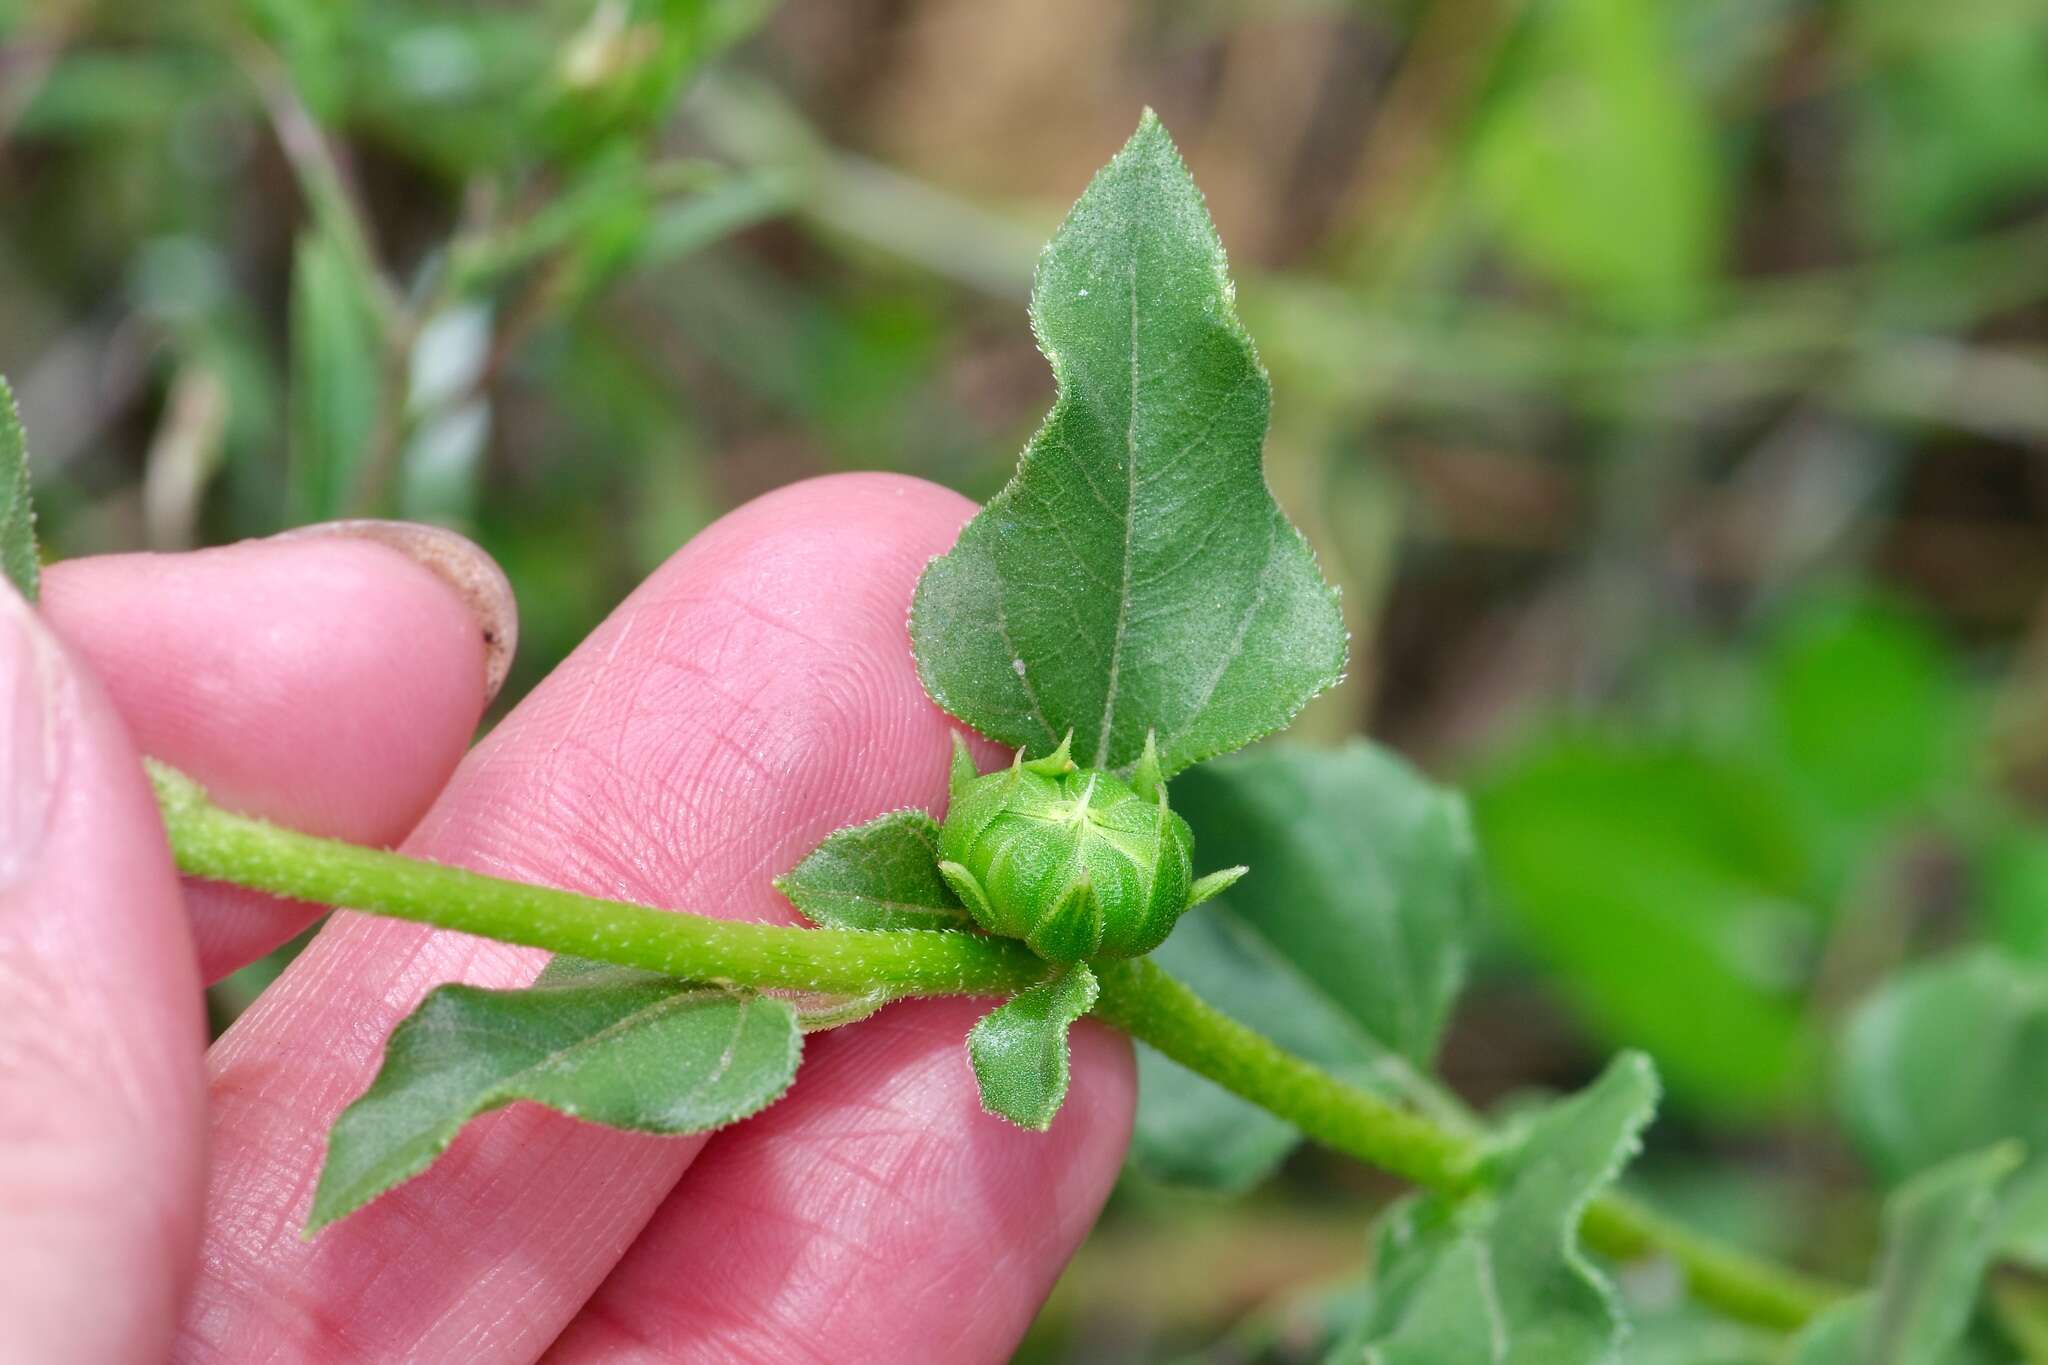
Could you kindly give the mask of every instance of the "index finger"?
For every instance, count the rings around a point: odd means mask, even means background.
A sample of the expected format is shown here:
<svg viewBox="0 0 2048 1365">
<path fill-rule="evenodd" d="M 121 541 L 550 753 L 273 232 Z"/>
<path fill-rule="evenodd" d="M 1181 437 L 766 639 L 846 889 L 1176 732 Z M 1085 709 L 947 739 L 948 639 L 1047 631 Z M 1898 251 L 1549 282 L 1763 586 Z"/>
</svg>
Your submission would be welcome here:
<svg viewBox="0 0 2048 1365">
<path fill-rule="evenodd" d="M 469 757 L 406 847 L 414 853 L 506 876 L 725 916 L 790 917 L 769 883 L 835 828 L 898 807 L 943 800 L 949 721 L 924 697 L 909 659 L 905 612 L 917 575 L 973 509 L 959 496 L 916 480 L 865 474 L 814 481 L 774 493 L 721 520 L 643 585 Z M 388 1030 L 436 983 L 524 984 L 539 966 L 535 952 L 343 914 L 215 1048 L 212 1216 L 180 1348 L 187 1358 L 527 1359 L 540 1352 L 602 1279 L 691 1160 L 700 1142 L 613 1133 L 523 1105 L 473 1124 L 432 1170 L 306 1244 L 298 1236 L 332 1117 L 370 1081 Z"/>
</svg>

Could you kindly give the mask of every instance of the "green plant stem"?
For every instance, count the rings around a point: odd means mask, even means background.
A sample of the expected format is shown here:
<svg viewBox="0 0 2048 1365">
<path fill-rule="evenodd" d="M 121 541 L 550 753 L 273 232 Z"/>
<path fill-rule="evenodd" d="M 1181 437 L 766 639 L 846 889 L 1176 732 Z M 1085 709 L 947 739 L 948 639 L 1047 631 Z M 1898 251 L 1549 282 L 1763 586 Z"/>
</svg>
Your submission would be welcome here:
<svg viewBox="0 0 2048 1365">
<path fill-rule="evenodd" d="M 299 833 L 222 810 L 190 779 L 154 761 L 149 766 L 173 855 L 181 872 L 308 902 L 340 906 L 689 979 L 749 987 L 856 995 L 883 989 L 895 997 L 1015 993 L 1044 977 L 1046 964 L 1019 944 L 952 931 L 866 932 L 729 922 L 532 885 Z M 1245 1099 L 1291 1122 L 1311 1138 L 1422 1186 L 1458 1195 L 1482 1183 L 1488 1147 L 1483 1137 L 1453 1129 L 1338 1079 L 1211 1007 L 1151 960 L 1101 962 L 1097 1016 Z M 1794 1329 L 1847 1291 L 1713 1241 L 1620 1196 L 1608 1195 L 1589 1206 L 1581 1231 L 1589 1246 L 1620 1258 L 1667 1255 L 1684 1271 L 1694 1296 L 1734 1318 L 1777 1329 Z"/>
<path fill-rule="evenodd" d="M 291 831 L 215 807 L 195 782 L 154 762 L 149 766 L 173 853 L 182 872 L 303 901 L 356 909 L 513 943 L 712 983 L 835 994 L 865 994 L 882 985 L 899 995 L 1008 994 L 1033 985 L 1045 975 L 1045 964 L 1018 943 L 960 932 L 892 933 L 810 929 L 721 920 L 570 893 Z"/>
<path fill-rule="evenodd" d="M 1307 1137 L 1430 1189 L 1459 1193 L 1483 1182 L 1486 1139 L 1454 1131 L 1331 1076 L 1212 1007 L 1149 959 L 1097 965 L 1102 990 L 1094 1013 L 1168 1057 L 1297 1126 Z M 1795 1329 L 1847 1291 L 1704 1237 L 1621 1195 L 1608 1194 L 1589 1206 L 1580 1230 L 1588 1246 L 1621 1260 L 1663 1253 L 1682 1269 L 1692 1294 L 1731 1317 L 1774 1329 Z"/>
</svg>

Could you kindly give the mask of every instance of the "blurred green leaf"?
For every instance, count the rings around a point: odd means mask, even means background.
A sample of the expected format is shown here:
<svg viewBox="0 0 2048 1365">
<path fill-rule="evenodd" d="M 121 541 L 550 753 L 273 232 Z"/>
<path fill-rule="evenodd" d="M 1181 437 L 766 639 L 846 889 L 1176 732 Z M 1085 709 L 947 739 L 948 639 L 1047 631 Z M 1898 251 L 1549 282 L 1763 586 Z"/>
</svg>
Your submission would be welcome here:
<svg viewBox="0 0 2048 1365">
<path fill-rule="evenodd" d="M 1472 827 L 1462 798 L 1429 780 L 1400 758 L 1361 739 L 1329 750 L 1277 745 L 1189 772 L 1172 788 L 1173 805 L 1189 820 L 1205 862 L 1252 867 L 1252 874 L 1225 894 L 1225 912 L 1260 936 L 1303 977 L 1312 991 L 1343 1009 L 1366 1035 L 1420 1067 L 1430 1065 L 1465 973 L 1476 881 Z"/>
<path fill-rule="evenodd" d="M 1022 992 L 980 1019 L 969 1032 L 968 1049 L 983 1108 L 1024 1128 L 1041 1132 L 1049 1127 L 1065 1098 L 1070 1074 L 1068 1034 L 1072 1024 L 1091 1010 L 1099 994 L 1099 984 L 1087 964 L 1077 962 L 1056 968 L 1049 979 Z"/>
<path fill-rule="evenodd" d="M 1676 1096 L 1734 1114 L 1752 1114 L 1781 1105 L 1808 1076 L 1814 1045 L 1802 1006 L 1816 912 L 1800 902 L 1807 870 L 1798 826 L 1770 779 L 1748 766 L 1680 748 L 1565 737 L 1537 744 L 1480 780 L 1472 790 L 1482 849 L 1508 922 L 1556 976 L 1557 986 L 1607 1041 L 1650 1050 Z"/>
<path fill-rule="evenodd" d="M 1582 293 L 1593 307 L 1626 320 L 1660 322 L 1681 318 L 1697 310 L 1722 250 L 1724 194 L 1713 125 L 1673 47 L 1658 0 L 1557 0 L 1533 10 L 1530 49 L 1486 116 L 1471 156 L 1477 196 L 1505 243 L 1532 268 Z"/>
<path fill-rule="evenodd" d="M 1862 225 L 1879 243 L 1922 242 L 1976 224 L 1998 210 L 2035 202 L 2048 171 L 2048 141 L 2040 133 L 2048 123 L 2048 44 L 2042 41 L 2042 13 L 2031 0 L 1987 0 L 1954 11 L 1905 0 L 1855 0 L 1847 9 L 1840 59 L 1863 74 L 1853 89 L 1853 184 Z"/>
<path fill-rule="evenodd" d="M 1777 623 L 1762 660 L 1770 743 L 1791 777 L 1827 809 L 1846 820 L 1866 821 L 1922 806 L 1962 772 L 1965 696 L 1959 670 L 1940 637 L 1920 618 L 1872 600 L 1828 595 L 1807 599 Z"/>
<path fill-rule="evenodd" d="M 802 1046 L 796 1011 L 778 999 L 677 981 L 652 973 L 557 957 L 531 988 L 499 991 L 455 984 L 436 987 L 392 1033 L 378 1076 L 335 1122 L 308 1224 L 310 1234 L 426 1169 L 470 1118 L 523 1099 L 608 1127 L 663 1134 L 699 1133 L 748 1117 L 779 1098 L 794 1078 Z"/>
<path fill-rule="evenodd" d="M 1958 1350 L 1973 1312 L 1992 1249 L 1998 1188 L 2020 1160 L 2018 1146 L 2007 1144 L 1952 1160 L 1915 1178 L 1886 1202 L 1886 1249 L 1875 1288 L 1829 1310 L 1802 1332 L 1793 1345 L 1793 1365 L 1959 1365 Z"/>
<path fill-rule="evenodd" d="M 27 444 L 13 392 L 5 378 L 0 376 L 0 571 L 21 595 L 33 604 L 39 595 L 39 563 Z"/>
<path fill-rule="evenodd" d="M 2016 959 L 2048 968 L 2048 837 L 2030 819 L 2009 828 L 1988 832 L 1975 862 L 1979 902 L 1987 936 Z"/>
<path fill-rule="evenodd" d="M 750 33 L 771 13 L 775 0 L 620 0 L 591 7 L 588 19 L 564 44 L 540 126 L 553 153 L 572 160 L 616 137 L 631 137 L 656 127 L 701 65 Z"/>
<path fill-rule="evenodd" d="M 215 53 L 168 44 L 137 51 L 78 50 L 66 52 L 52 67 L 22 113 L 15 132 L 24 138 L 88 139 L 124 133 L 153 132 L 212 103 L 226 107 L 253 102 Z"/>
<path fill-rule="evenodd" d="M 820 926 L 864 930 L 911 929 L 973 929 L 972 919 L 937 871 L 939 824 L 929 815 L 920 811 L 900 811 L 831 834 L 793 870 L 776 880 L 775 886 L 805 916 Z"/>
<path fill-rule="evenodd" d="M 1578 1244 L 1578 1223 L 1587 1203 L 1614 1179 L 1635 1153 L 1657 1104 L 1655 1071 L 1642 1054 L 1624 1054 L 1588 1090 L 1536 1113 L 1513 1146 L 1495 1160 L 1495 1177 L 1485 1190 L 1462 1201 L 1439 1195 L 1408 1199 L 1391 1211 L 1378 1234 L 1372 1309 L 1360 1331 L 1329 1357 L 1333 1365 L 1441 1365 L 1454 1361 L 1486 1361 L 1504 1365 L 1609 1365 L 1616 1360 L 1627 1327 L 1618 1297 Z"/>
<path fill-rule="evenodd" d="M 1993 949 L 1973 949 L 1906 969 L 1860 1006 L 1850 1020 L 1843 1041 L 1841 1095 L 1845 1121 L 1860 1149 L 1887 1181 L 1899 1181 L 1938 1162 L 2016 1137 L 2033 1152 L 2048 1151 L 2048 967 L 2019 962 Z"/>
<path fill-rule="evenodd" d="M 1476 875 L 1471 829 L 1463 801 L 1386 751 L 1356 740 L 1330 751 L 1275 745 L 1193 769 L 1173 782 L 1171 803 L 1188 819 L 1203 863 L 1244 864 L 1253 870 L 1219 900 L 1185 917 L 1154 956 L 1213 1005 L 1356 1083 L 1444 1116 L 1440 1093 L 1425 1078 L 1463 978 L 1473 924 Z M 1240 1189 L 1264 1177 L 1300 1139 L 1289 1125 L 1141 1048 L 1141 1090 L 1131 1158 L 1153 1177 L 1215 1189 Z"/>
<path fill-rule="evenodd" d="M 369 292 L 347 251 L 327 235 L 313 231 L 300 238 L 292 277 L 289 423 L 291 441 L 289 512 L 299 522 L 326 521 L 349 513 L 377 431 L 382 400 L 380 335 Z"/>
<path fill-rule="evenodd" d="M 1626 1358 L 1629 1365 L 1778 1365 L 1781 1337 L 1718 1317 L 1706 1310 L 1687 1303 L 1653 1312 L 1632 1311 Z"/>
<path fill-rule="evenodd" d="M 1047 754 L 1070 732 L 1084 765 L 1111 768 L 1132 763 L 1153 733 L 1167 774 L 1276 730 L 1342 673 L 1347 644 L 1340 609 L 1305 540 L 1270 496 L 1260 465 L 1270 388 L 1234 309 L 1224 256 L 1200 194 L 1165 129 L 1148 110 L 1131 140 L 1091 183 L 1040 258 L 1031 316 L 1062 393 L 1008 486 L 966 526 L 953 550 L 927 567 L 915 593 L 910 630 L 924 687 L 947 710 L 997 741 Z"/>
</svg>

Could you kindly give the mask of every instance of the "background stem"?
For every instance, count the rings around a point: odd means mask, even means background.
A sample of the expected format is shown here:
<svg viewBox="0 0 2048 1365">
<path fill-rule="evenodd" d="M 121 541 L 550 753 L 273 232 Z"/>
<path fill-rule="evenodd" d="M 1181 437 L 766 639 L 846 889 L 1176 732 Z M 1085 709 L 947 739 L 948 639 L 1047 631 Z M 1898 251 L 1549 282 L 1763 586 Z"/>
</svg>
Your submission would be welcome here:
<svg viewBox="0 0 2048 1365">
<path fill-rule="evenodd" d="M 182 872 L 303 901 L 341 906 L 693 980 L 765 989 L 904 996 L 1014 993 L 1042 979 L 1046 965 L 1018 943 L 953 931 L 867 932 L 731 922 L 531 885 L 296 832 L 222 810 L 194 782 L 162 764 L 149 763 L 172 852 Z M 1340 1080 L 1213 1008 L 1147 958 L 1098 963 L 1102 991 L 1096 1015 L 1328 1146 L 1420 1185 L 1456 1196 L 1480 1183 L 1487 1143 Z M 1683 1269 L 1693 1295 L 1731 1317 L 1781 1330 L 1797 1327 L 1847 1291 L 1716 1242 L 1616 1194 L 1590 1205 L 1580 1230 L 1588 1245 L 1616 1257 L 1666 1254 Z"/>
</svg>

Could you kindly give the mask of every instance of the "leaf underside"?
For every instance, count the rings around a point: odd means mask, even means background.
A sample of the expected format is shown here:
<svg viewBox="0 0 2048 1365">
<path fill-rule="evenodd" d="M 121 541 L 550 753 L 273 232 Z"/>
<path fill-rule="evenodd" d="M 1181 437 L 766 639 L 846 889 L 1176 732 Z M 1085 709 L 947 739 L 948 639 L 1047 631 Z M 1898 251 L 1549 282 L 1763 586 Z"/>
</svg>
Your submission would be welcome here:
<svg viewBox="0 0 2048 1365">
<path fill-rule="evenodd" d="M 682 982 L 653 973 L 558 957 L 531 988 L 499 991 L 455 984 L 437 988 L 393 1031 L 379 1075 L 335 1123 L 307 1228 L 309 1235 L 427 1168 L 470 1118 L 519 1100 L 534 1101 L 565 1114 L 616 1128 L 663 1134 L 701 1133 L 750 1116 L 780 1097 L 794 1078 L 802 1047 L 796 1012 L 782 1000 Z"/>
<path fill-rule="evenodd" d="M 1050 979 L 1026 990 L 979 1020 L 968 1036 L 969 1052 L 984 1109 L 1025 1128 L 1040 1132 L 1049 1127 L 1064 1100 L 1070 1076 L 1068 1032 L 1072 1024 L 1092 1009 L 1099 992 L 1098 980 L 1084 962 L 1061 967 Z"/>
<path fill-rule="evenodd" d="M 1216 1007 L 1358 1085 L 1427 1111 L 1443 1101 L 1425 1077 L 1464 975 L 1476 899 L 1475 852 L 1463 801 L 1385 750 L 1358 741 L 1332 751 L 1277 745 L 1201 767 L 1175 783 L 1174 806 L 1187 817 L 1206 860 L 1250 864 L 1254 872 L 1213 904 L 1183 919 L 1155 957 Z M 1131 1157 L 1151 1177 L 1212 1190 L 1237 1191 L 1266 1176 L 1301 1139 L 1292 1126 L 1143 1048 L 1139 1107 Z"/>
<path fill-rule="evenodd" d="M 820 927 L 866 930 L 925 929 L 973 929 L 974 922 L 937 870 L 939 824 L 921 811 L 898 811 L 832 834 L 790 872 L 775 881 L 776 888 L 802 913 Z"/>
<path fill-rule="evenodd" d="M 1451 1361 L 1484 1361 L 1499 1365 L 1604 1365 L 1617 1360 L 1625 1326 L 1612 1288 L 1589 1262 L 1577 1240 L 1578 1223 L 1588 1202 L 1613 1179 L 1634 1153 L 1655 1108 L 1659 1088 L 1647 1057 L 1632 1052 L 1617 1058 L 1590 1088 L 1535 1115 L 1516 1146 L 1500 1159 L 1490 1187 L 1461 1204 L 1437 1195 L 1407 1199 L 1387 1216 L 1377 1240 L 1374 1305 L 1358 1333 L 1330 1359 L 1372 1365 L 1438 1365 Z"/>
<path fill-rule="evenodd" d="M 5 379 L 0 377 L 0 572 L 30 603 L 37 600 L 39 588 L 39 563 L 35 532 L 26 440 L 13 393 Z"/>
<path fill-rule="evenodd" d="M 1278 729 L 1343 671 L 1347 642 L 1335 592 L 1321 577 L 1307 543 L 1272 499 L 1259 454 L 1268 421 L 1269 383 L 1235 311 L 1223 253 L 1200 193 L 1163 127 L 1149 110 L 1129 143 L 1089 186 L 1040 258 L 1032 301 L 1033 327 L 1060 389 L 1055 406 L 1024 452 L 1016 477 L 967 525 L 954 549 L 928 566 L 912 603 L 911 636 L 925 690 L 944 708 L 991 738 L 1041 755 L 1072 731 L 1077 761 L 1117 769 L 1135 762 L 1152 731 L 1167 775 Z"/>
</svg>

